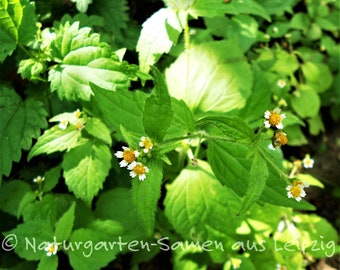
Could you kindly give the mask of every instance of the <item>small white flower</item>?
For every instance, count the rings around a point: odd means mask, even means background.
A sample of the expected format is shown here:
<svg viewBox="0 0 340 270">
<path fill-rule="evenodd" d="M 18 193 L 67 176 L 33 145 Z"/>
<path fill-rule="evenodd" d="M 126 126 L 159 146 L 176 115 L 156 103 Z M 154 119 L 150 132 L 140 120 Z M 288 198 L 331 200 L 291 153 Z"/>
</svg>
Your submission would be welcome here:
<svg viewBox="0 0 340 270">
<path fill-rule="evenodd" d="M 276 270 L 286 270 L 287 268 L 286 267 L 281 265 L 282 264 L 277 264 L 276 266 Z"/>
<path fill-rule="evenodd" d="M 305 186 L 301 185 L 295 185 L 293 182 L 293 185 L 289 185 L 286 187 L 287 193 L 288 198 L 295 198 L 297 202 L 301 201 L 302 197 L 305 197 L 306 195 L 306 193 L 303 188 Z"/>
<path fill-rule="evenodd" d="M 83 123 L 79 122 L 77 123 L 75 124 L 77 125 L 75 125 L 78 131 L 79 130 L 80 131 L 85 128 L 85 125 Z"/>
<path fill-rule="evenodd" d="M 310 155 L 308 154 L 307 153 L 305 157 L 302 161 L 303 165 L 305 168 L 313 168 L 314 162 L 314 160 L 310 158 Z"/>
<path fill-rule="evenodd" d="M 284 88 L 286 85 L 286 80 L 283 79 L 279 79 L 277 82 L 277 86 L 280 88 Z"/>
<path fill-rule="evenodd" d="M 146 178 L 146 173 L 150 172 L 149 171 L 148 167 L 144 166 L 142 163 L 133 161 L 129 166 L 128 164 L 128 170 L 131 170 L 130 175 L 133 178 L 137 176 L 139 176 L 138 177 L 140 181 L 144 181 Z"/>
<path fill-rule="evenodd" d="M 139 154 L 140 153 L 136 150 L 133 150 L 127 147 L 122 146 L 123 150 L 124 151 L 117 151 L 115 154 L 116 157 L 119 158 L 123 158 L 123 160 L 119 163 L 120 167 L 125 167 L 129 165 L 129 164 L 133 162 L 138 158 Z"/>
<path fill-rule="evenodd" d="M 48 253 L 45 255 L 49 256 L 54 255 L 57 253 L 58 247 L 56 243 L 50 243 L 45 247 L 45 251 Z"/>
<path fill-rule="evenodd" d="M 60 129 L 65 130 L 67 128 L 68 124 L 68 120 L 64 119 L 60 121 L 59 125 L 58 125 Z"/>
<path fill-rule="evenodd" d="M 143 149 L 144 153 L 147 153 L 152 149 L 153 145 L 153 144 L 150 138 L 148 137 L 142 136 L 144 137 L 141 137 L 139 144 L 139 146 L 145 148 Z"/>
<path fill-rule="evenodd" d="M 45 177 L 38 176 L 32 180 L 34 181 L 32 182 L 37 183 L 42 183 L 45 179 Z"/>
<path fill-rule="evenodd" d="M 78 108 L 77 110 L 73 112 L 73 116 L 77 119 L 80 117 L 81 113 L 81 112 Z"/>
<path fill-rule="evenodd" d="M 264 124 L 266 128 L 275 127 L 279 129 L 282 129 L 283 127 L 282 120 L 286 118 L 286 115 L 284 114 L 280 114 L 281 110 L 278 108 L 277 108 L 272 111 L 269 111 L 267 110 L 264 115 L 265 119 Z"/>
</svg>

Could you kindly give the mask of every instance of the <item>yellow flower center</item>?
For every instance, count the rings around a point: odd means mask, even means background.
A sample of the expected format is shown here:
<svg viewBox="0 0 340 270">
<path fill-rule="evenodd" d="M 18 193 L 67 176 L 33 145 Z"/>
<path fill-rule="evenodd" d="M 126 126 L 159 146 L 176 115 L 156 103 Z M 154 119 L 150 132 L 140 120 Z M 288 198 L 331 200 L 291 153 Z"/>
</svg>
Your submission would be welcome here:
<svg viewBox="0 0 340 270">
<path fill-rule="evenodd" d="M 147 138 L 143 140 L 144 147 L 147 149 L 151 149 L 151 148 L 153 145 L 151 140 Z"/>
<path fill-rule="evenodd" d="M 291 193 L 294 198 L 300 197 L 301 193 L 301 188 L 297 186 L 292 186 L 290 190 Z"/>
<path fill-rule="evenodd" d="M 146 170 L 145 170 L 144 166 L 143 166 L 139 164 L 137 165 L 133 168 L 133 170 L 137 175 L 141 175 L 145 174 Z"/>
<path fill-rule="evenodd" d="M 131 163 L 136 160 L 136 157 L 133 151 L 131 150 L 124 150 L 123 154 L 123 158 L 126 162 Z"/>
<path fill-rule="evenodd" d="M 51 245 L 48 250 L 48 252 L 53 253 L 54 253 L 55 249 L 55 246 L 53 245 Z"/>
<path fill-rule="evenodd" d="M 277 112 L 272 112 L 269 118 L 269 123 L 273 126 L 275 126 L 279 124 L 281 120 L 281 118 L 280 114 L 276 113 Z"/>
<path fill-rule="evenodd" d="M 81 123 L 77 123 L 76 126 L 77 129 L 80 130 L 84 128 L 84 125 Z"/>
<path fill-rule="evenodd" d="M 77 118 L 79 118 L 81 114 L 81 111 L 78 110 L 74 112 L 74 116 Z"/>
</svg>

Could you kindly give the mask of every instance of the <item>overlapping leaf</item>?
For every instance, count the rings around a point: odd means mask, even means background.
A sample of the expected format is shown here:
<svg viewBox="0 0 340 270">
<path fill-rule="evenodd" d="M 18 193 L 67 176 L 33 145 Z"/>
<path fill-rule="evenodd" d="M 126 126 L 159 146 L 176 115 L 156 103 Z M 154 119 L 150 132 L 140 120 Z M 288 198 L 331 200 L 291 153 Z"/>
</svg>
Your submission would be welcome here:
<svg viewBox="0 0 340 270">
<path fill-rule="evenodd" d="M 64 97 L 69 100 L 90 100 L 90 96 L 93 94 L 89 83 L 93 83 L 107 90 L 128 89 L 130 85 L 130 80 L 136 78 L 137 67 L 124 62 L 120 62 L 118 57 L 113 53 L 108 45 L 100 42 L 100 35 L 91 32 L 91 28 L 85 27 L 79 29 L 79 22 L 76 22 L 71 25 L 67 22 L 56 30 L 56 38 L 51 45 L 53 58 L 61 63 L 49 71 L 49 81 L 51 81 L 51 87 L 52 91 L 57 91 L 58 95 L 61 99 Z"/>
<path fill-rule="evenodd" d="M 0 157 L 0 179 L 3 174 L 7 176 L 10 173 L 12 165 L 12 161 L 19 161 L 21 157 L 21 149 L 29 150 L 32 144 L 32 138 L 37 138 L 40 134 L 40 129 L 47 127 L 46 117 L 47 113 L 43 107 L 43 103 L 32 99 L 28 99 L 23 102 L 19 96 L 11 89 L 0 85 L 0 113 L 1 117 L 0 126 L 0 146 L 1 150 Z"/>
</svg>

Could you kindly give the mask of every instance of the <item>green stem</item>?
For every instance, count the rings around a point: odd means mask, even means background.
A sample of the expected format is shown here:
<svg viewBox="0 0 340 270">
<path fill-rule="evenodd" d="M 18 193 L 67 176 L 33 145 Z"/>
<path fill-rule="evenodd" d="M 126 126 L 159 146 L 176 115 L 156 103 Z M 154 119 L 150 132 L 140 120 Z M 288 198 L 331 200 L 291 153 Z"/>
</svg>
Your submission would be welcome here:
<svg viewBox="0 0 340 270">
<path fill-rule="evenodd" d="M 19 44 L 18 43 L 18 47 L 26 53 L 29 57 L 34 59 L 38 61 L 38 59 L 29 52 L 23 45 Z"/>
<path fill-rule="evenodd" d="M 190 39 L 189 30 L 188 21 L 187 17 L 185 22 L 184 29 L 184 35 L 185 45 L 185 49 L 186 51 L 189 50 L 190 44 Z"/>
</svg>

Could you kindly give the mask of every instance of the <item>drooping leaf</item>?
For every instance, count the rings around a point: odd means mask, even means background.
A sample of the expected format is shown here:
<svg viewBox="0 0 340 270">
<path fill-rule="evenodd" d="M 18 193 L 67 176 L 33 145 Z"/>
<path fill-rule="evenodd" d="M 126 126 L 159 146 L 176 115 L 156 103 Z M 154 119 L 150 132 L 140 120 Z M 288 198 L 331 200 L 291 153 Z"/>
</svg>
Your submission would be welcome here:
<svg viewBox="0 0 340 270">
<path fill-rule="evenodd" d="M 87 142 L 71 150 L 65 154 L 62 165 L 64 172 L 65 181 L 70 191 L 74 193 L 76 197 L 82 199 L 89 205 L 91 204 L 92 200 L 98 193 L 102 187 L 111 166 L 111 155 L 109 147 L 105 144 L 88 140 Z"/>
<path fill-rule="evenodd" d="M 155 66 L 151 68 L 154 78 L 155 85 L 154 90 L 154 94 L 146 99 L 145 104 L 143 115 L 143 124 L 146 134 L 158 142 L 162 141 L 171 123 L 173 116 L 173 112 L 171 106 L 171 101 L 166 84 L 160 72 Z"/>
<path fill-rule="evenodd" d="M 1 151 L 0 156 L 0 180 L 3 174 L 4 175 L 8 176 L 12 167 L 12 161 L 18 162 L 21 157 L 21 149 L 29 150 L 32 144 L 32 139 L 40 136 L 40 129 L 47 127 L 46 117 L 47 113 L 43 107 L 43 103 L 32 99 L 28 99 L 23 102 L 20 97 L 16 94 L 14 90 L 0 85 L 0 113 L 1 117 L 0 126 L 0 147 Z"/>
<path fill-rule="evenodd" d="M 145 135 L 142 118 L 144 107 L 145 102 L 147 95 L 139 91 L 134 92 L 124 91 L 107 91 L 95 85 L 91 85 L 92 90 L 95 95 L 91 100 L 91 102 L 96 112 L 100 117 L 115 133 L 118 138 L 122 140 L 124 139 L 120 131 L 121 124 L 126 130 L 134 132 L 135 134 L 139 134 L 139 137 Z"/>
<path fill-rule="evenodd" d="M 166 79 L 170 95 L 185 102 L 192 111 L 215 111 L 224 112 L 243 107 L 249 94 L 253 82 L 253 78 L 251 70 L 242 53 L 235 42 L 230 41 L 213 42 L 203 43 L 199 45 L 192 45 L 189 50 L 182 53 L 166 72 Z"/>
<path fill-rule="evenodd" d="M 75 215 L 75 207 L 76 205 L 74 201 L 71 206 L 62 216 L 57 222 L 55 230 L 55 236 L 57 240 L 58 241 L 62 242 L 63 241 L 67 241 L 70 236 L 72 231 Z"/>
<path fill-rule="evenodd" d="M 18 44 L 24 45 L 33 39 L 36 31 L 36 25 L 35 6 L 27 0 L 4 0 L 0 2 L 0 62 L 2 62 L 7 56 L 12 54 Z"/>
<path fill-rule="evenodd" d="M 249 175 L 249 185 L 243 202 L 240 210 L 239 215 L 241 215 L 244 213 L 257 202 L 261 195 L 266 185 L 266 182 L 268 178 L 268 170 L 266 162 L 261 156 L 259 153 L 255 153 L 250 170 Z"/>
<path fill-rule="evenodd" d="M 71 26 L 68 22 L 64 25 L 60 25 L 56 32 L 56 37 L 51 44 L 53 56 L 60 64 L 50 70 L 48 80 L 51 81 L 51 87 L 52 91 L 57 91 L 58 95 L 61 99 L 65 97 L 68 100 L 84 100 L 88 101 L 93 93 L 89 83 L 93 83 L 107 90 L 128 89 L 130 85 L 130 80 L 136 78 L 137 67 L 124 62 L 120 62 L 118 57 L 114 54 L 109 46 L 105 43 L 100 42 L 100 34 L 92 33 L 90 27 L 79 28 L 79 22 L 74 22 Z"/>
<path fill-rule="evenodd" d="M 142 71 L 147 72 L 149 71 L 150 66 L 156 63 L 163 53 L 168 53 L 170 50 L 173 44 L 177 42 L 177 39 L 182 30 L 183 26 L 179 18 L 178 14 L 171 9 L 166 8 L 162 8 L 151 16 L 148 20 L 143 23 L 143 28 L 137 44 L 137 50 L 139 53 L 139 60 L 140 66 Z M 167 28 L 173 31 L 167 31 Z"/>
<path fill-rule="evenodd" d="M 146 174 L 146 178 L 144 181 L 140 181 L 137 177 L 133 179 L 132 186 L 132 198 L 135 205 L 138 216 L 141 221 L 142 225 L 145 230 L 147 235 L 152 235 L 154 228 L 155 219 L 155 215 L 157 208 L 157 202 L 160 197 L 162 178 L 163 177 L 162 170 L 162 161 L 156 158 L 155 158 L 144 164 L 149 168 L 149 173 Z"/>
<path fill-rule="evenodd" d="M 234 232 L 233 228 L 239 224 L 240 220 L 236 215 L 236 211 L 240 206 L 240 199 L 221 185 L 219 181 L 214 176 L 208 163 L 199 160 L 198 166 L 184 168 L 173 183 L 169 185 L 165 200 L 165 214 L 177 232 L 187 239 L 203 242 L 209 239 L 216 239 L 217 236 L 211 233 L 217 231 L 224 241 L 226 235 L 232 235 Z"/>
</svg>

